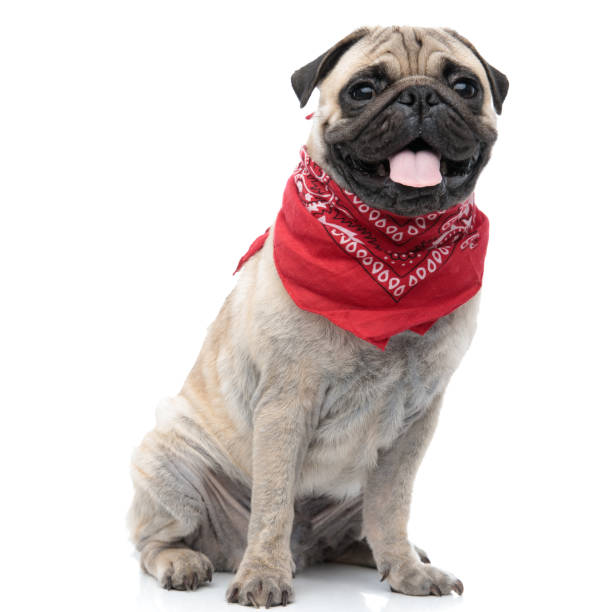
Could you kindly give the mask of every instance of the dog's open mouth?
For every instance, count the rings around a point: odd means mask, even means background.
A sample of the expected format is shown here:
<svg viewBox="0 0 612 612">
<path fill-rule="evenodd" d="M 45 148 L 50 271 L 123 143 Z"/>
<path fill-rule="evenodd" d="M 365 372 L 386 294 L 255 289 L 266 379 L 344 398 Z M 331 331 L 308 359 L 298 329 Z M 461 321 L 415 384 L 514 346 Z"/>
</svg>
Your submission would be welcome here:
<svg viewBox="0 0 612 612">
<path fill-rule="evenodd" d="M 480 154 L 479 146 L 473 155 L 467 159 L 458 161 L 449 159 L 435 150 L 420 137 L 412 141 L 404 148 L 385 159 L 376 162 L 372 162 L 359 159 L 350 154 L 342 147 L 337 147 L 337 151 L 345 163 L 353 170 L 381 180 L 389 178 L 393 182 L 414 188 L 423 188 L 436 186 L 446 178 L 460 179 L 469 176 L 477 164 Z"/>
</svg>

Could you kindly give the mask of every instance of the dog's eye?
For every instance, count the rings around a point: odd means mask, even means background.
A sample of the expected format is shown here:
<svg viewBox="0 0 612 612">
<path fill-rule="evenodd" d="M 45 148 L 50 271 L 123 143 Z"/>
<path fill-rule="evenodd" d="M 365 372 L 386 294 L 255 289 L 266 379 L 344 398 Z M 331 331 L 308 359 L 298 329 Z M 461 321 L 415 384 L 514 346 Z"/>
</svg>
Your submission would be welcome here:
<svg viewBox="0 0 612 612">
<path fill-rule="evenodd" d="M 461 96 L 465 98 L 471 98 L 475 97 L 478 92 L 478 89 L 476 83 L 470 79 L 464 78 L 456 81 L 453 85 L 453 89 Z"/>
<path fill-rule="evenodd" d="M 355 100 L 360 101 L 369 100 L 374 97 L 375 92 L 374 88 L 370 84 L 365 82 L 361 82 L 353 86 L 350 90 L 350 96 Z"/>
</svg>

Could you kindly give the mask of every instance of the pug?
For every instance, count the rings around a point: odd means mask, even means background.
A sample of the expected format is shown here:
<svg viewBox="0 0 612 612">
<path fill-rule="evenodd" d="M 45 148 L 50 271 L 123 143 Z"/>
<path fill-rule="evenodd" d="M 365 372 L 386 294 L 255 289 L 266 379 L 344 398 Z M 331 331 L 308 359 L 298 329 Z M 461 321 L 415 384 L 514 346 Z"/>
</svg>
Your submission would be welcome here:
<svg viewBox="0 0 612 612">
<path fill-rule="evenodd" d="M 461 594 L 464 586 L 456 576 L 431 564 L 426 554 L 409 540 L 407 529 L 413 480 L 436 425 L 445 388 L 474 336 L 488 225 L 472 199 L 475 184 L 496 139 L 496 119 L 508 90 L 508 79 L 484 59 L 470 42 L 452 30 L 405 27 L 376 27 L 358 29 L 293 74 L 291 82 L 302 107 L 318 86 L 320 100 L 298 167 L 288 181 L 279 217 L 241 260 L 238 282 L 208 332 L 201 353 L 178 395 L 159 404 L 156 425 L 133 454 L 132 471 L 135 493 L 129 516 L 129 528 L 144 570 L 168 589 L 193 590 L 211 581 L 214 571 L 237 572 L 226 593 L 228 602 L 257 606 L 285 605 L 294 600 L 292 576 L 307 565 L 328 561 L 374 567 L 394 592 L 417 596 Z"/>
</svg>

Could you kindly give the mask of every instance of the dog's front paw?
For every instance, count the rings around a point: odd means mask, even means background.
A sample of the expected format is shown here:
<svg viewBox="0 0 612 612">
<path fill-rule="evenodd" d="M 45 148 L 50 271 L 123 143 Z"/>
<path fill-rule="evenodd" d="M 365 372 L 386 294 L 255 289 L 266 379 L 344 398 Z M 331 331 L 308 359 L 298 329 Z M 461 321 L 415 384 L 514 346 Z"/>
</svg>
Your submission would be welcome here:
<svg viewBox="0 0 612 612">
<path fill-rule="evenodd" d="M 403 560 L 392 560 L 384 561 L 379 564 L 379 570 L 381 574 L 381 580 L 388 579 L 392 591 L 410 595 L 421 596 L 432 595 L 436 596 L 447 595 L 454 591 L 461 596 L 464 589 L 462 582 L 452 574 L 443 571 L 431 565 L 410 558 Z"/>
<path fill-rule="evenodd" d="M 286 605 L 294 600 L 291 570 L 272 566 L 264 561 L 250 560 L 245 560 L 241 563 L 235 578 L 227 590 L 226 597 L 228 602 L 257 607 L 263 606 L 267 608 L 277 605 Z"/>
</svg>

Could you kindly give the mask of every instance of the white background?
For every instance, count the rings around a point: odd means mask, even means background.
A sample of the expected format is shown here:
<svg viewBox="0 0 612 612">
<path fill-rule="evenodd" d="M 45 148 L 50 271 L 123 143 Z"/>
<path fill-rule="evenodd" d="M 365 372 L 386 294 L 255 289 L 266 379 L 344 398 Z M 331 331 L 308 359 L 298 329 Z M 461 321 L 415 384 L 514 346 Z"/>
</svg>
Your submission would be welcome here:
<svg viewBox="0 0 612 612">
<path fill-rule="evenodd" d="M 0 329 L 2 516 L 0 605 L 6 610 L 222 610 L 229 575 L 216 575 L 212 585 L 193 593 L 165 592 L 140 572 L 124 526 L 132 488 L 127 471 L 131 452 L 151 425 L 157 400 L 177 392 L 197 355 L 206 330 L 235 281 L 231 272 L 251 241 L 271 223 L 309 127 L 303 116 L 316 107 L 316 98 L 302 111 L 290 87 L 289 75 L 360 24 L 450 25 L 472 40 L 490 62 L 509 76 L 510 90 L 499 124 L 499 141 L 477 189 L 477 200 L 492 222 L 478 335 L 449 389 L 439 429 L 418 477 L 410 534 L 435 563 L 459 576 L 466 585 L 464 597 L 412 598 L 390 593 L 373 570 L 329 566 L 311 569 L 296 578 L 297 610 L 577 610 L 611 610 L 610 463 L 610 193 L 610 42 L 608 20 L 595 3 L 579 2 L 571 12 L 562 3 L 430 2 L 281 2 L 39 1 L 0 2 Z"/>
</svg>

